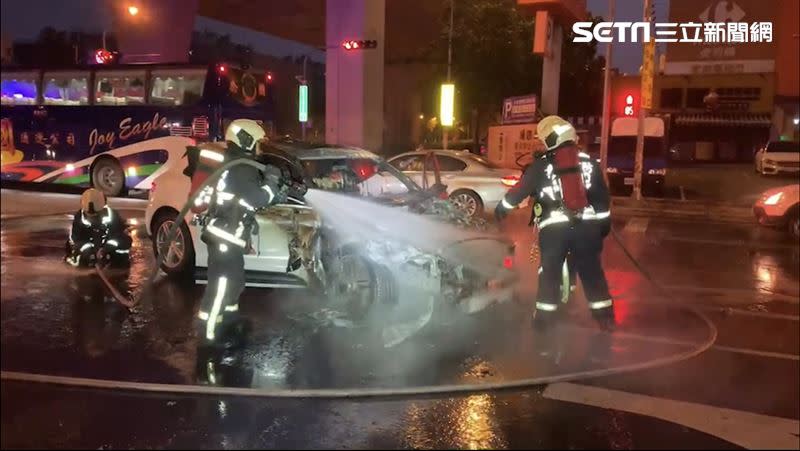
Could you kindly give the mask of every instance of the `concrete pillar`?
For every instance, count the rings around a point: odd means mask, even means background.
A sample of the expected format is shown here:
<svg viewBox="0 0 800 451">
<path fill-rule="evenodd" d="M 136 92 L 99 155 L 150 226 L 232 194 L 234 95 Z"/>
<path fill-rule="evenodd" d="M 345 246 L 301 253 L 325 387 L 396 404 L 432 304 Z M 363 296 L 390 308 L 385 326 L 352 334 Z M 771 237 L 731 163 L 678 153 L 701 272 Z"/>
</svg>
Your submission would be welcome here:
<svg viewBox="0 0 800 451">
<path fill-rule="evenodd" d="M 561 59 L 563 36 L 563 31 L 562 26 L 555 21 L 551 20 L 549 24 L 550 44 L 547 51 L 543 56 L 542 81 L 541 110 L 547 115 L 558 114 L 558 108 L 560 81 Z"/>
<path fill-rule="evenodd" d="M 384 124 L 383 114 L 385 0 L 326 0 L 326 143 L 348 145 L 379 151 L 382 147 Z M 342 41 L 351 40 L 377 40 L 377 48 L 348 51 L 342 48 Z"/>
</svg>

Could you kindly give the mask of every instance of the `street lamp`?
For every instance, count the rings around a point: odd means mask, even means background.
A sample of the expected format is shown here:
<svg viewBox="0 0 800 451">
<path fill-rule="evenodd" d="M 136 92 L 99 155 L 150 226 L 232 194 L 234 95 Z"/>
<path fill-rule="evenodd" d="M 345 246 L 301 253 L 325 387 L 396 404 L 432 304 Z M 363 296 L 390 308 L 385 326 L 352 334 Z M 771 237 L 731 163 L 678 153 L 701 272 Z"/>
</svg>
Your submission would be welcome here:
<svg viewBox="0 0 800 451">
<path fill-rule="evenodd" d="M 132 16 L 134 16 L 138 15 L 139 11 L 139 9 L 138 7 L 134 5 L 130 5 L 127 9 L 128 13 Z"/>
</svg>

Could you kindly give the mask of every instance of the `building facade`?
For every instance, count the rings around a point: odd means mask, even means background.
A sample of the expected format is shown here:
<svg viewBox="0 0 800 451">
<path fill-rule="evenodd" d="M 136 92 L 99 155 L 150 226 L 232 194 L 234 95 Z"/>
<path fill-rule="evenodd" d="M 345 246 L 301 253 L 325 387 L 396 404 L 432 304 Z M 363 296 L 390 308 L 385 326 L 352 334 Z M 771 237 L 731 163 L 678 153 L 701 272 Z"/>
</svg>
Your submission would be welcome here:
<svg viewBox="0 0 800 451">
<path fill-rule="evenodd" d="M 667 119 L 669 145 L 693 161 L 751 161 L 755 150 L 771 139 L 791 139 L 797 110 L 798 88 L 797 10 L 799 2 L 766 2 L 758 0 L 670 0 L 670 23 L 743 22 L 749 24 L 743 35 L 732 39 L 726 33 L 720 34 L 719 42 L 688 43 L 684 42 L 669 43 L 659 65 L 659 71 L 654 81 L 653 108 L 650 113 Z M 626 100 L 632 96 L 634 116 L 638 113 L 640 92 L 638 76 L 614 76 L 612 88 L 612 112 L 616 117 L 625 115 Z M 751 23 L 771 23 L 771 36 L 752 34 Z M 713 40 L 710 36 L 700 36 L 706 41 Z"/>
</svg>

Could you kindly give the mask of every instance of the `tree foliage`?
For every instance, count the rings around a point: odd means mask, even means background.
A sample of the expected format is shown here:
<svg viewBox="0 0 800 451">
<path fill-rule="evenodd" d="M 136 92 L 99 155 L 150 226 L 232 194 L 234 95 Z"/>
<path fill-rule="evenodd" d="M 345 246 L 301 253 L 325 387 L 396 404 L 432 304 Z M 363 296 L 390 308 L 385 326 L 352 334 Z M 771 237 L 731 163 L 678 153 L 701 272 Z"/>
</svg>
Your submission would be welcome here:
<svg viewBox="0 0 800 451">
<path fill-rule="evenodd" d="M 229 34 L 220 34 L 207 30 L 201 32 L 195 31 L 192 35 L 190 57 L 190 62 L 200 64 L 209 64 L 224 61 L 228 61 L 243 65 L 247 65 L 251 64 L 252 50 L 251 46 L 233 42 Z"/>
<path fill-rule="evenodd" d="M 452 77 L 457 86 L 460 117 L 464 116 L 474 108 L 478 110 L 481 123 L 500 112 L 502 100 L 507 97 L 541 92 L 542 57 L 532 54 L 533 18 L 525 16 L 517 7 L 515 0 L 455 0 L 452 45 Z M 584 114 L 598 114 L 601 105 L 603 59 L 596 56 L 596 44 L 577 44 L 571 42 L 571 32 L 565 32 L 562 54 L 559 112 L 547 112 L 567 115 Z M 439 83 L 445 79 L 447 57 L 449 22 L 449 2 L 446 2 L 442 15 L 442 31 L 430 51 L 431 59 L 440 64 L 441 78 L 432 82 L 430 89 L 435 90 Z"/>
<path fill-rule="evenodd" d="M 88 62 L 94 51 L 102 46 L 102 33 L 88 33 L 80 31 L 62 31 L 49 26 L 42 29 L 35 40 L 31 42 L 14 42 L 14 59 L 17 64 L 32 66 L 53 67 L 64 66 Z M 111 50 L 115 50 L 117 46 L 115 37 L 109 33 L 107 37 L 107 47 Z"/>
</svg>

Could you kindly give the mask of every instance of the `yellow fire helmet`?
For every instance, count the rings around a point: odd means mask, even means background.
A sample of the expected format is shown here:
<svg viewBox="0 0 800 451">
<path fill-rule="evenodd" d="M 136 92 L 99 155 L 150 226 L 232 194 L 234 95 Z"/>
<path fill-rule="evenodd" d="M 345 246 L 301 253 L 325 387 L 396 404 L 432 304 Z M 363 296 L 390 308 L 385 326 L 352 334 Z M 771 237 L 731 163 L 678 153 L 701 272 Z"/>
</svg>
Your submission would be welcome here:
<svg viewBox="0 0 800 451">
<path fill-rule="evenodd" d="M 81 208 L 84 213 L 88 215 L 97 215 L 106 205 L 106 197 L 102 192 L 93 188 L 85 190 L 81 197 Z"/>
<path fill-rule="evenodd" d="M 556 148 L 569 141 L 577 143 L 578 139 L 576 131 L 571 123 L 558 116 L 552 115 L 544 118 L 537 124 L 537 134 L 539 138 L 544 144 L 548 151 Z"/>
<path fill-rule="evenodd" d="M 250 119 L 238 119 L 231 122 L 227 129 L 225 135 L 225 141 L 230 141 L 242 149 L 249 152 L 253 151 L 257 142 L 261 140 L 266 136 L 266 132 L 258 122 Z"/>
</svg>

